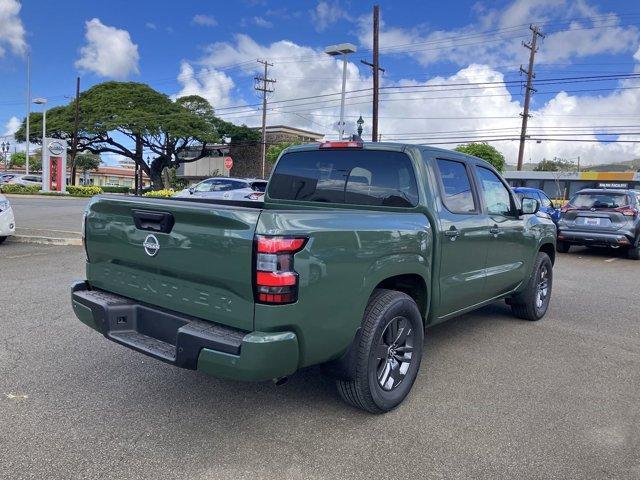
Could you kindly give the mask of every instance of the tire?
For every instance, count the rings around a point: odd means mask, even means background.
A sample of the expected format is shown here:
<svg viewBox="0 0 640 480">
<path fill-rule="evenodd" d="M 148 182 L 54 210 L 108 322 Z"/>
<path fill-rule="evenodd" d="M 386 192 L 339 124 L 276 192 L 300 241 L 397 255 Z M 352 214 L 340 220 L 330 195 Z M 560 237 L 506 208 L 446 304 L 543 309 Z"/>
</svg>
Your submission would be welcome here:
<svg viewBox="0 0 640 480">
<path fill-rule="evenodd" d="M 629 259 L 636 260 L 640 260 L 640 240 L 636 241 L 635 246 L 631 246 L 627 251 L 627 256 Z"/>
<path fill-rule="evenodd" d="M 538 252 L 532 274 L 524 291 L 511 299 L 510 303 L 512 311 L 515 316 L 526 320 L 535 321 L 539 320 L 544 317 L 548 308 L 551 296 L 553 280 L 553 265 L 548 255 L 543 252 Z"/>
<path fill-rule="evenodd" d="M 0 244 L 2 244 L 8 237 L 6 236 L 0 236 Z"/>
<path fill-rule="evenodd" d="M 557 241 L 556 247 L 556 251 L 560 253 L 568 253 L 571 247 L 571 245 L 563 241 Z"/>
<path fill-rule="evenodd" d="M 337 380 L 337 390 L 345 401 L 355 407 L 376 414 L 385 413 L 395 408 L 405 399 L 412 387 L 419 369 L 423 350 L 424 330 L 421 314 L 414 300 L 404 293 L 392 290 L 377 289 L 371 296 L 365 310 L 359 343 L 354 357 L 355 377 L 350 380 Z M 405 370 L 404 376 L 401 369 Z"/>
</svg>

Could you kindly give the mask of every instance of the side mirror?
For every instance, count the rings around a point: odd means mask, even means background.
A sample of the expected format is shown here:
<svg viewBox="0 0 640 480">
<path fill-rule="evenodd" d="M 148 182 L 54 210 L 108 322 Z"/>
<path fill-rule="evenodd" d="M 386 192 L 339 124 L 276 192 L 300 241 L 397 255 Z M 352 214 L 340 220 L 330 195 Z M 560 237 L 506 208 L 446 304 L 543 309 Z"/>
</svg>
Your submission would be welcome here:
<svg viewBox="0 0 640 480">
<path fill-rule="evenodd" d="M 522 205 L 521 212 L 525 215 L 530 214 L 534 214 L 538 212 L 540 207 L 538 200 L 532 198 L 524 197 L 522 200 Z"/>
<path fill-rule="evenodd" d="M 193 194 L 195 191 L 194 187 L 190 187 L 188 190 L 190 194 Z"/>
</svg>

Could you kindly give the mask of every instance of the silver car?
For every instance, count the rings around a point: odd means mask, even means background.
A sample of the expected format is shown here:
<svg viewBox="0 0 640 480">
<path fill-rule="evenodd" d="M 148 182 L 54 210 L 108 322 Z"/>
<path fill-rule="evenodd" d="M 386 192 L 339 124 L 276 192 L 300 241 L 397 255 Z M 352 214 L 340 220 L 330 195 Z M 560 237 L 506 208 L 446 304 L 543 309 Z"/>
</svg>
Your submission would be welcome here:
<svg viewBox="0 0 640 480">
<path fill-rule="evenodd" d="M 17 175 L 10 179 L 5 183 L 10 184 L 16 184 L 26 186 L 42 186 L 42 176 L 38 175 Z"/>
<path fill-rule="evenodd" d="M 267 184 L 267 180 L 255 179 L 245 179 L 222 177 L 215 177 L 203 181 L 189 188 L 176 193 L 173 197 L 182 198 L 204 198 L 215 199 L 238 200 L 249 200 L 258 201 L 263 199 Z"/>
</svg>

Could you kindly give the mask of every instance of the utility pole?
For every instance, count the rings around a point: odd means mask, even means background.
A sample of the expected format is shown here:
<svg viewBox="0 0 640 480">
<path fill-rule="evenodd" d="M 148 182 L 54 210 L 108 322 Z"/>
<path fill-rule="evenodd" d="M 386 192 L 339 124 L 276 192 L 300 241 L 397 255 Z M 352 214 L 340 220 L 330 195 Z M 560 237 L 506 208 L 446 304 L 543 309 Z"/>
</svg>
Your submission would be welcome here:
<svg viewBox="0 0 640 480">
<path fill-rule="evenodd" d="M 30 52 L 31 51 L 27 50 L 27 104 L 26 127 L 26 140 L 25 163 L 25 174 L 28 175 L 29 173 L 29 164 L 30 134 L 30 119 L 31 97 L 31 69 Z"/>
<path fill-rule="evenodd" d="M 538 49 L 537 46 L 537 38 L 540 37 L 544 38 L 544 34 L 541 33 L 538 26 L 531 25 L 529 28 L 532 32 L 532 38 L 530 43 L 523 43 L 524 47 L 530 50 L 528 69 L 526 70 L 520 67 L 520 72 L 527 74 L 527 80 L 525 93 L 524 110 L 522 114 L 522 123 L 518 156 L 517 170 L 522 170 L 523 166 L 523 159 L 527 126 L 529 115 L 530 98 L 532 93 L 536 91 L 532 85 L 533 79 L 535 76 L 533 70 L 535 55 Z"/>
<path fill-rule="evenodd" d="M 256 61 L 264 66 L 264 75 L 254 77 L 256 84 L 254 88 L 257 91 L 262 92 L 262 147 L 261 151 L 262 171 L 262 178 L 264 179 L 266 175 L 266 119 L 267 93 L 271 93 L 275 90 L 267 85 L 274 84 L 276 80 L 268 78 L 268 67 L 274 65 L 266 60 L 261 60 L 259 59 Z"/>
<path fill-rule="evenodd" d="M 76 159 L 78 143 L 79 115 L 79 105 L 80 83 L 80 77 L 77 77 L 76 86 L 75 104 L 74 127 L 70 159 L 71 161 L 71 185 L 75 185 L 76 169 Z"/>
<path fill-rule="evenodd" d="M 380 71 L 384 72 L 385 70 L 379 66 L 379 14 L 380 10 L 379 5 L 373 5 L 373 63 L 361 59 L 362 63 L 371 67 L 372 68 L 373 82 L 373 94 L 372 117 L 372 141 L 375 142 L 379 141 L 378 134 L 378 114 L 379 92 L 379 73 Z"/>
</svg>

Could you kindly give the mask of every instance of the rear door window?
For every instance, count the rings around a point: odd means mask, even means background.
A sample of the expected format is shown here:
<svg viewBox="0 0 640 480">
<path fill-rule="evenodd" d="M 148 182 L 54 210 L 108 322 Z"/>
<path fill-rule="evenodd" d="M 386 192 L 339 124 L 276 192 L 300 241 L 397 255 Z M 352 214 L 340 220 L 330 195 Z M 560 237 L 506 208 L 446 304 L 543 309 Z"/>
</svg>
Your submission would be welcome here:
<svg viewBox="0 0 640 480">
<path fill-rule="evenodd" d="M 343 204 L 401 207 L 412 207 L 418 204 L 418 191 L 413 166 L 409 157 L 402 152 L 375 150 L 313 150 L 287 153 L 280 158 L 268 184 L 268 195 L 274 199 L 335 203 Z"/>
<path fill-rule="evenodd" d="M 465 164 L 463 162 L 441 159 L 437 159 L 437 164 L 439 172 L 442 189 L 442 199 L 446 208 L 453 213 L 467 214 L 476 212 L 477 208 L 473 194 L 471 183 Z"/>
</svg>

